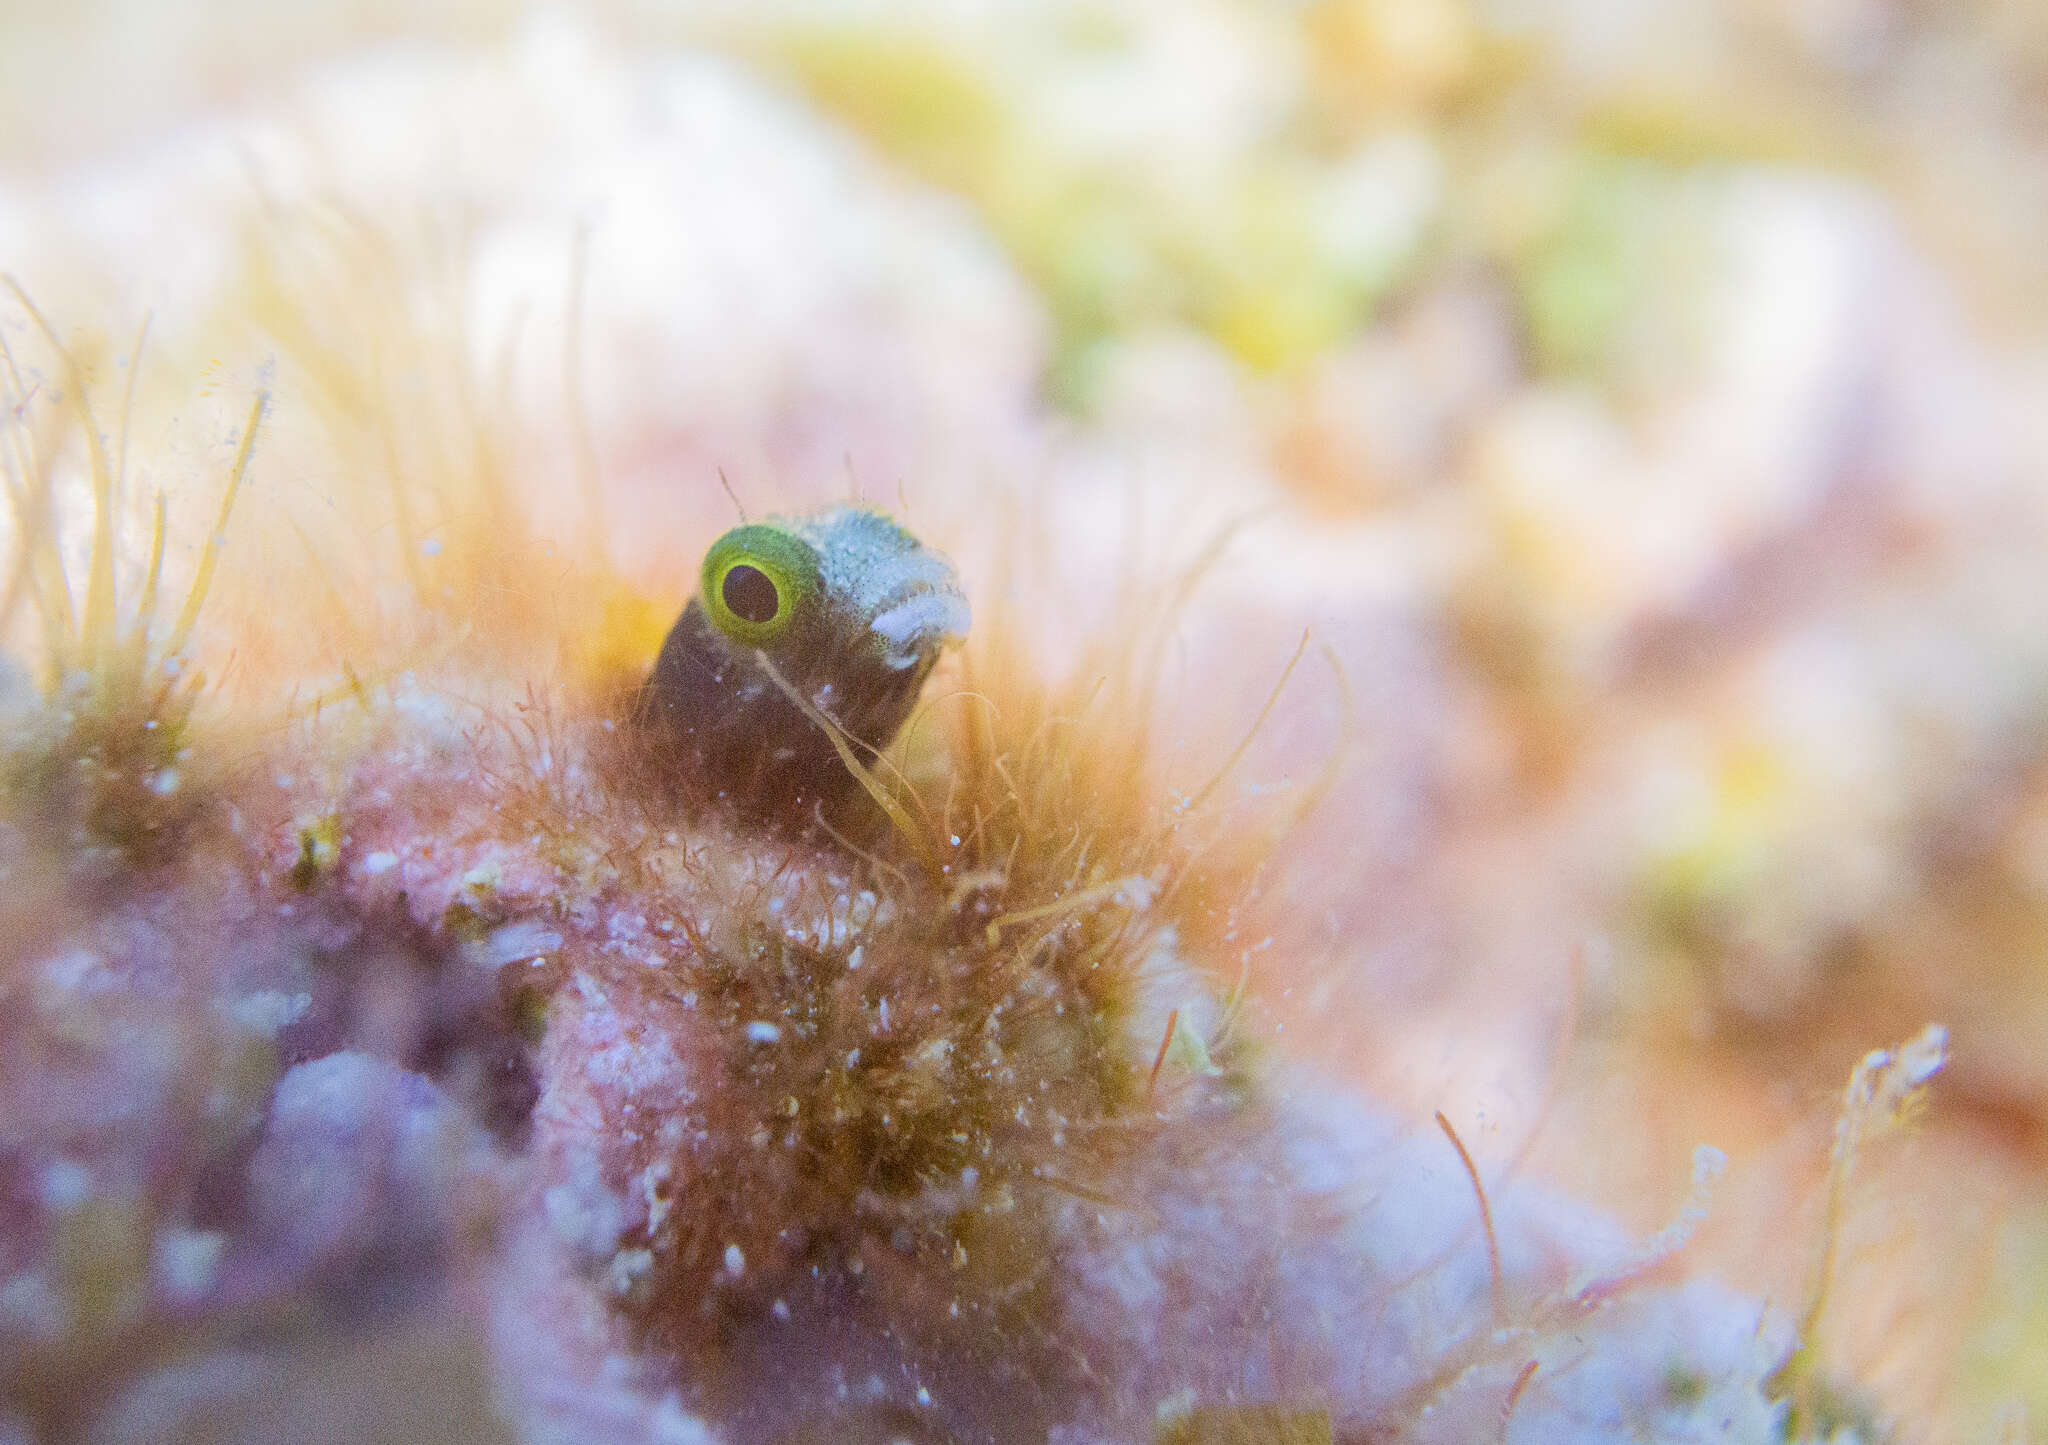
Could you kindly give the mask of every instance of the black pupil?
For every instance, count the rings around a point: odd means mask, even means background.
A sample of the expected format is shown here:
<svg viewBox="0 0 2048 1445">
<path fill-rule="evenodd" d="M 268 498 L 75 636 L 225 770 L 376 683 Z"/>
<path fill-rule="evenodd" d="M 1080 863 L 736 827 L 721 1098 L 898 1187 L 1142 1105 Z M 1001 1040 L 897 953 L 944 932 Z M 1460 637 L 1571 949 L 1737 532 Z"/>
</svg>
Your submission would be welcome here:
<svg viewBox="0 0 2048 1445">
<path fill-rule="evenodd" d="M 779 593 L 773 581 L 759 569 L 743 563 L 734 566 L 725 574 L 721 589 L 725 605 L 736 616 L 749 623 L 760 624 L 773 620 L 779 611 L 780 603 Z"/>
</svg>

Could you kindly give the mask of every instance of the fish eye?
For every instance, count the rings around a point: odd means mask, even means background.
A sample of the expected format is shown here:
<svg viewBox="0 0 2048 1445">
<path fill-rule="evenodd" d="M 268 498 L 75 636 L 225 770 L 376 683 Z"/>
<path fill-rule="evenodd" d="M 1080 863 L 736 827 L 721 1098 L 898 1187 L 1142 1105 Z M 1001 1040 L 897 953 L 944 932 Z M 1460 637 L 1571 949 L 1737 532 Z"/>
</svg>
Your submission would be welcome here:
<svg viewBox="0 0 2048 1445">
<path fill-rule="evenodd" d="M 706 554 L 699 591 L 705 613 L 719 632 L 744 647 L 765 647 L 775 644 L 796 623 L 821 586 L 821 563 L 815 548 L 789 528 L 771 523 L 744 525 L 722 536 Z"/>
<path fill-rule="evenodd" d="M 727 571 L 721 584 L 721 595 L 727 609 L 735 616 L 749 623 L 758 625 L 772 622 L 781 609 L 780 593 L 773 580 L 760 569 L 746 562 L 738 562 Z"/>
</svg>

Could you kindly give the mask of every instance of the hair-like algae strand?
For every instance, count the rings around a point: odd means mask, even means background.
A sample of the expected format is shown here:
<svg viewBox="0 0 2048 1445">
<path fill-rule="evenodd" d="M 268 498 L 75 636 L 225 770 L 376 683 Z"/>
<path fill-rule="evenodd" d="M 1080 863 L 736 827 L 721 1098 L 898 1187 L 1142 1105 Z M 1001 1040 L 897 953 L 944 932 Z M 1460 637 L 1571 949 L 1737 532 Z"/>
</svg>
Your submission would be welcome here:
<svg viewBox="0 0 2048 1445">
<path fill-rule="evenodd" d="M 188 647 L 211 586 L 220 549 L 255 447 L 268 399 L 260 390 L 251 400 L 214 520 L 176 615 L 162 628 L 158 617 L 168 515 L 166 499 L 157 495 L 143 576 L 128 595 L 117 580 L 128 544 L 117 491 L 123 479 L 110 458 L 92 404 L 87 371 L 16 281 L 3 282 L 52 355 L 62 385 L 29 384 L 11 348 L 0 337 L 0 430 L 7 434 L 0 452 L 16 534 L 16 554 L 0 604 L 0 638 L 24 604 L 39 615 L 38 705 L 21 718 L 0 762 L 0 784 L 15 807 L 42 820 L 49 836 L 81 858 L 102 854 L 145 864 L 169 856 L 205 791 L 192 778 L 191 718 L 206 679 L 191 663 Z M 71 575 L 58 534 L 65 487 L 58 468 L 67 439 L 84 450 L 91 523 L 81 579 Z M 117 456 L 125 468 L 138 335 Z"/>
</svg>

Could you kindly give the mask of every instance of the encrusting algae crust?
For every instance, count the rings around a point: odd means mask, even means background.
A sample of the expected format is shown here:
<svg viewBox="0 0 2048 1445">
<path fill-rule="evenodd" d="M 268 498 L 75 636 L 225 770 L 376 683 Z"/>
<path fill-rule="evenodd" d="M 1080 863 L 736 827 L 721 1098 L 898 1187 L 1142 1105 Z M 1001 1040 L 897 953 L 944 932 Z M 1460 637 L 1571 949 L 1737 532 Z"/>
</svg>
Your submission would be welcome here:
<svg viewBox="0 0 2048 1445">
<path fill-rule="evenodd" d="M 1517 1422 L 1517 1439 L 1782 1439 L 1785 1410 L 1763 1388 L 1790 1348 L 1782 1326 L 1708 1286 L 1658 1286 L 1686 1229 L 1645 1251 L 1533 1190 L 1484 1185 L 1469 1160 L 1306 1088 L 1249 1054 L 1236 1030 L 1260 869 L 1296 811 L 1223 788 L 1234 757 L 1185 794 L 1158 789 L 1147 750 L 1153 680 L 1181 590 L 1127 581 L 1119 631 L 1058 683 L 1041 678 L 1015 622 L 989 606 L 887 750 L 862 747 L 810 700 L 851 785 L 794 817 L 740 805 L 648 725 L 644 688 L 664 612 L 586 553 L 568 558 L 569 585 L 449 620 L 504 578 L 563 570 L 499 485 L 481 444 L 399 540 L 402 573 L 425 535 L 462 567 L 469 591 L 413 586 L 441 635 L 375 643 L 319 686 L 312 665 L 286 676 L 285 706 L 207 707 L 197 665 L 231 671 L 241 643 L 198 624 L 217 543 L 260 499 L 218 522 L 174 624 L 152 628 L 163 543 L 131 566 L 119 461 L 103 456 L 92 375 L 46 327 L 41 362 L 9 359 L 8 460 L 18 526 L 5 623 L 40 618 L 40 688 L 10 704 L 0 1002 L 5 1398 L 25 1438 L 140 1438 L 191 1406 L 166 1372 L 207 1370 L 225 1350 L 270 1369 L 311 1335 L 321 1350 L 424 1313 L 491 1360 L 428 1353 L 419 1370 L 460 1393 L 451 1436 L 575 1440 L 1255 1441 L 1472 1439 Z M 312 343 L 286 361 L 307 397 L 344 395 L 397 429 L 405 409 Z M 263 423 L 318 436 L 323 422 L 254 405 L 223 484 L 232 502 Z M 82 597 L 62 529 L 83 494 L 90 523 Z M 380 600 L 308 652 L 374 633 Z M 273 629 L 319 609 L 280 591 Z"/>
</svg>

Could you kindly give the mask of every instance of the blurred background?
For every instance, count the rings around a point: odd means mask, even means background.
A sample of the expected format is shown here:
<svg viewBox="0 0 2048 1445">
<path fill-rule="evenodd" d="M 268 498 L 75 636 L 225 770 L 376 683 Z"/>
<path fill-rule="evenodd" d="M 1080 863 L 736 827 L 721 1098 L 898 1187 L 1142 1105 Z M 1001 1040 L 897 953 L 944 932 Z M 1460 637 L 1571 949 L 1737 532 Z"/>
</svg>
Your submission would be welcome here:
<svg viewBox="0 0 2048 1445">
<path fill-rule="evenodd" d="M 2048 8 L 2029 0 L 794 0 L 536 10 L 488 3 L 34 4 L 0 2 L 0 261 L 53 313 L 124 339 L 147 314 L 157 366 L 242 380 L 276 357 L 360 350 L 331 298 L 374 294 L 413 320 L 417 349 L 375 352 L 382 395 L 278 394 L 338 416 L 382 408 L 371 467 L 432 474 L 455 375 L 489 393 L 528 508 L 593 526 L 614 563 L 656 596 L 686 590 L 693 538 L 730 513 L 716 474 L 761 511 L 864 488 L 952 546 L 982 600 L 1031 618 L 1050 667 L 1114 624 L 1133 556 L 1174 566 L 1229 529 L 1165 675 L 1166 783 L 1186 785 L 1250 726 L 1306 627 L 1311 646 L 1245 761 L 1248 787 L 1324 789 L 1265 884 L 1271 933 L 1246 954 L 1275 1048 L 1425 1118 L 1442 1108 L 1485 1158 L 1547 1178 L 1653 1232 L 1680 1206 L 1697 1143 L 1727 1149 L 1732 1164 L 1688 1262 L 1795 1311 L 1809 1290 L 1836 1096 L 1858 1057 L 1941 1021 L 1955 1059 L 1925 1120 L 1863 1161 L 1821 1343 L 1903 1440 L 2020 1440 L 2048 1419 Z M 284 442 L 258 467 L 268 489 L 315 528 L 332 476 L 363 459 Z M 262 557 L 245 559 L 244 617 L 259 655 Z"/>
</svg>

